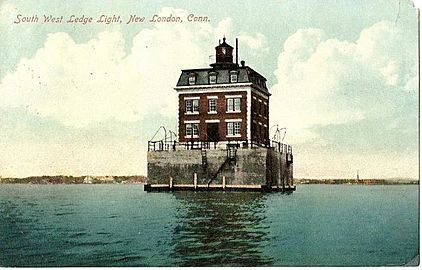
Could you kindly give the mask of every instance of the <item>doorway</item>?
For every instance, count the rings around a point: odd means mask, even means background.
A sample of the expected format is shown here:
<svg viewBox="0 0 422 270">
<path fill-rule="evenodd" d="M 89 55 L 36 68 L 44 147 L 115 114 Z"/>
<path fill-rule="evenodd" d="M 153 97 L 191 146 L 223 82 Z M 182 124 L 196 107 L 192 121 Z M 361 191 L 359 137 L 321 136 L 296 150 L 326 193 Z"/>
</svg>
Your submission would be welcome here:
<svg viewBox="0 0 422 270">
<path fill-rule="evenodd" d="M 207 140 L 210 141 L 215 142 L 219 141 L 219 123 L 207 123 Z"/>
</svg>

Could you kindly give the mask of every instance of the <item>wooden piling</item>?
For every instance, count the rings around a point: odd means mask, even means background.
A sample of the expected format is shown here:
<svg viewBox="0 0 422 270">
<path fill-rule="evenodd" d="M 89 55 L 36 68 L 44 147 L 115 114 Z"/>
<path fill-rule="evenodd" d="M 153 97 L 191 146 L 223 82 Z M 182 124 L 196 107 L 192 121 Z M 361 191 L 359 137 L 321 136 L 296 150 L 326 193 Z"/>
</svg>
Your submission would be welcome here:
<svg viewBox="0 0 422 270">
<path fill-rule="evenodd" d="M 225 176 L 222 176 L 222 187 L 224 191 L 226 187 L 226 180 Z"/>
<path fill-rule="evenodd" d="M 282 178 L 282 161 L 281 163 L 282 154 L 278 154 L 277 152 L 277 156 L 279 155 L 278 161 L 278 165 L 277 180 L 277 189 L 281 188 L 280 187 L 281 182 L 283 181 Z"/>
<path fill-rule="evenodd" d="M 172 189 L 173 187 L 173 179 L 171 176 L 169 179 L 169 188 Z"/>
<path fill-rule="evenodd" d="M 193 178 L 194 184 L 194 188 L 197 189 L 197 173 L 194 173 Z"/>
</svg>

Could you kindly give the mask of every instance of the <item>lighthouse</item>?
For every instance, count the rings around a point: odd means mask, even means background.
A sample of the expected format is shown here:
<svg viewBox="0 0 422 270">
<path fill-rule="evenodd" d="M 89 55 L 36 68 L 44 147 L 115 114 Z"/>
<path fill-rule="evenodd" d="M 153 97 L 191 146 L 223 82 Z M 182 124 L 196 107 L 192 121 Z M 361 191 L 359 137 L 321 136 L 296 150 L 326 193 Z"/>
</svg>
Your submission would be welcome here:
<svg viewBox="0 0 422 270">
<path fill-rule="evenodd" d="M 172 132 L 164 128 L 164 138 L 158 139 L 154 137 L 148 143 L 148 184 L 144 187 L 148 190 L 197 189 L 212 190 L 216 189 L 265 190 L 294 190 L 293 179 L 293 155 L 291 146 L 269 138 L 269 100 L 271 95 L 268 90 L 265 77 L 246 64 L 245 61 L 238 61 L 238 43 L 236 38 L 236 49 L 229 45 L 224 37 L 215 48 L 215 62 L 208 67 L 187 69 L 182 70 L 174 89 L 178 96 L 177 132 Z"/>
<path fill-rule="evenodd" d="M 266 85 L 266 78 L 241 61 L 241 65 L 233 62 L 233 47 L 226 43 L 225 37 L 222 43 L 215 47 L 216 62 L 211 64 L 209 68 L 183 70 L 175 88 L 178 94 L 179 109 L 178 116 L 178 134 L 180 142 L 193 142 L 200 141 L 223 142 L 239 141 L 253 143 L 264 146 L 269 144 L 269 102 L 270 94 Z"/>
</svg>

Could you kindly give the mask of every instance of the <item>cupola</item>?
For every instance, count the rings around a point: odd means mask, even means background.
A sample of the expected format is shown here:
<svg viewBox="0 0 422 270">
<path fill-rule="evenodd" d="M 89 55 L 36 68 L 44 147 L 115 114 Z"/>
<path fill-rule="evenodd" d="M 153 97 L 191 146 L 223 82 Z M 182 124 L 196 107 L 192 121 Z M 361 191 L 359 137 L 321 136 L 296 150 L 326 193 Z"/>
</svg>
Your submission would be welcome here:
<svg viewBox="0 0 422 270">
<path fill-rule="evenodd" d="M 210 65 L 213 67 L 216 68 L 222 67 L 221 68 L 233 67 L 237 65 L 233 63 L 233 47 L 226 43 L 226 39 L 224 36 L 222 44 L 219 41 L 219 45 L 215 47 L 216 55 L 216 63 Z"/>
</svg>

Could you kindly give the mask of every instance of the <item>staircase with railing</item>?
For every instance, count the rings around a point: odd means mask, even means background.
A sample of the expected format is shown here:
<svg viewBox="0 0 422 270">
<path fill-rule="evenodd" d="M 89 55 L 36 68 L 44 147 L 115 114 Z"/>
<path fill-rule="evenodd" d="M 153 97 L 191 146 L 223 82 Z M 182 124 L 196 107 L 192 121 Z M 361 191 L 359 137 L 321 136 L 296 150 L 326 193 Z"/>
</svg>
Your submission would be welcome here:
<svg viewBox="0 0 422 270">
<path fill-rule="evenodd" d="M 236 165 L 237 157 L 237 149 L 234 147 L 228 147 L 227 150 L 227 155 L 225 160 L 220 166 L 218 169 L 210 179 L 208 182 L 208 188 L 212 182 L 217 178 L 219 173 L 229 164 L 233 166 Z"/>
</svg>

